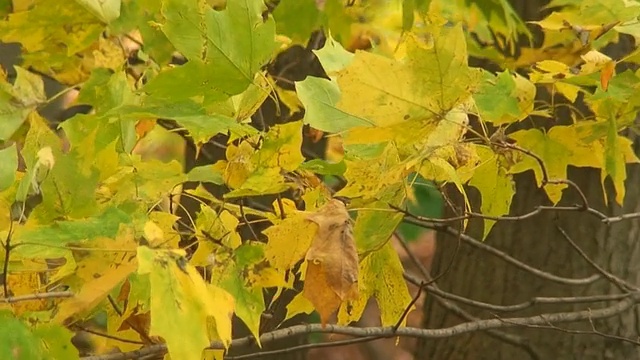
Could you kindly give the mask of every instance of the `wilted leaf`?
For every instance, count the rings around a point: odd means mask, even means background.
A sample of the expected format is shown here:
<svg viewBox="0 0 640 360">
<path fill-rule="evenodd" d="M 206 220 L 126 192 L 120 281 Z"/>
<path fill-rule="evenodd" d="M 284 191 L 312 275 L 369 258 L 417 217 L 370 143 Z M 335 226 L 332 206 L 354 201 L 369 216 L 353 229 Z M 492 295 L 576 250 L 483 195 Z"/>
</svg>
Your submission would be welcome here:
<svg viewBox="0 0 640 360">
<path fill-rule="evenodd" d="M 351 220 L 344 204 L 338 200 L 333 199 L 315 213 L 309 215 L 308 219 L 318 224 L 318 231 L 306 255 L 307 265 L 303 293 L 306 298 L 310 300 L 320 315 L 322 323 L 326 324 L 332 313 L 336 311 L 342 302 L 356 298 L 358 291 L 358 256 L 352 232 Z"/>
<path fill-rule="evenodd" d="M 603 90 L 607 91 L 610 79 L 613 77 L 615 70 L 615 62 L 611 61 L 606 63 L 606 65 L 602 68 L 601 73 L 600 80 Z"/>
</svg>

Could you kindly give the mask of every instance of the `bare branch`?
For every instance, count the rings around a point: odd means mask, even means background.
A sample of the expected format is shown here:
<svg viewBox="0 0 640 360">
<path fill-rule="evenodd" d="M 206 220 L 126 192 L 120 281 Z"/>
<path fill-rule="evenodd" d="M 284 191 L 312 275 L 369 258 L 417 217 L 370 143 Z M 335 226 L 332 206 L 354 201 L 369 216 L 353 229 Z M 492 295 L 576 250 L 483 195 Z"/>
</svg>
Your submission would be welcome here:
<svg viewBox="0 0 640 360">
<path fill-rule="evenodd" d="M 485 310 L 501 312 L 510 312 L 522 310 L 538 304 L 573 304 L 612 301 L 620 300 L 629 297 L 631 293 L 600 295 L 565 297 L 535 297 L 525 302 L 512 305 L 497 305 L 470 299 L 463 296 L 453 294 L 445 291 L 433 286 L 427 285 L 426 288 L 429 293 L 437 297 L 461 303 Z M 406 280 L 416 286 L 420 286 L 421 280 L 406 271 L 403 275 Z"/>
<path fill-rule="evenodd" d="M 609 224 L 622 221 L 625 220 L 635 219 L 640 218 L 640 213 L 636 212 L 637 213 L 632 213 L 624 214 L 619 216 L 611 217 L 606 217 L 602 220 L 605 224 Z"/>
<path fill-rule="evenodd" d="M 140 341 L 131 340 L 112 335 L 101 332 L 88 328 L 76 324 L 72 326 L 76 328 L 79 330 L 101 337 L 107 338 L 118 341 L 126 343 L 142 345 L 146 344 L 145 343 Z"/>
<path fill-rule="evenodd" d="M 553 330 L 569 334 L 591 335 L 595 335 L 600 336 L 606 338 L 629 343 L 636 346 L 640 346 L 640 336 L 639 340 L 635 340 L 625 337 L 609 334 L 604 333 L 596 329 L 593 319 L 590 318 L 589 321 L 591 325 L 592 329 L 591 331 L 579 330 L 567 329 L 559 327 L 550 323 L 547 325 L 531 325 L 525 326 L 529 328 L 546 329 Z"/>
<path fill-rule="evenodd" d="M 591 319 L 600 319 L 613 317 L 622 313 L 640 302 L 640 292 L 634 292 L 628 297 L 610 306 L 594 310 L 587 310 L 568 312 L 540 314 L 529 317 L 521 317 L 479 320 L 460 324 L 445 328 L 437 329 L 424 329 L 409 327 L 403 327 L 395 330 L 393 326 L 383 327 L 365 327 L 361 328 L 347 326 L 312 324 L 294 326 L 269 332 L 260 336 L 260 343 L 264 344 L 293 337 L 315 333 L 331 333 L 359 337 L 393 337 L 398 336 L 420 338 L 445 338 L 483 330 L 499 329 L 538 325 L 547 325 L 551 323 L 563 323 L 583 321 Z M 81 360 L 122 360 L 133 359 L 153 354 L 161 354 L 166 352 L 166 344 L 157 344 L 131 352 L 84 357 Z M 255 345 L 255 339 L 251 336 L 232 340 L 231 348 Z M 223 343 L 216 341 L 210 344 L 210 349 L 224 349 Z"/>
<path fill-rule="evenodd" d="M 601 267 L 586 254 L 569 236 L 564 229 L 563 229 L 557 224 L 556 227 L 567 241 L 579 254 L 586 261 L 599 273 L 606 278 L 623 292 L 630 290 L 638 290 L 639 288 L 617 277 L 611 273 L 607 271 Z"/>
<path fill-rule="evenodd" d="M 359 337 L 341 340 L 306 344 L 275 350 L 258 352 L 244 355 L 232 356 L 225 356 L 225 360 L 237 360 L 257 358 L 265 356 L 281 355 L 305 350 L 314 348 L 335 347 L 350 345 L 367 342 L 374 341 L 382 337 Z"/>
<path fill-rule="evenodd" d="M 75 296 L 71 291 L 61 291 L 59 292 L 52 292 L 38 293 L 16 296 L 8 297 L 4 298 L 0 298 L 0 303 L 13 303 L 25 301 L 37 300 L 59 298 L 66 298 Z"/>
<path fill-rule="evenodd" d="M 591 208 L 584 209 L 582 205 L 566 206 L 553 206 L 541 205 L 536 207 L 529 212 L 519 215 L 492 216 L 470 211 L 462 215 L 442 219 L 425 217 L 411 214 L 404 210 L 392 204 L 387 204 L 391 208 L 414 218 L 420 220 L 437 224 L 446 224 L 462 220 L 466 220 L 474 218 L 498 221 L 519 221 L 534 217 L 544 212 L 586 212 L 597 218 L 603 223 L 607 225 L 626 220 L 630 220 L 640 218 L 640 213 L 631 213 L 618 216 L 614 216 L 610 217 L 595 209 Z"/>
<path fill-rule="evenodd" d="M 419 290 L 417 295 L 412 302 L 413 304 L 418 297 L 422 289 L 426 289 L 431 292 L 441 292 L 435 283 L 435 279 L 432 278 L 427 270 L 424 266 L 413 253 L 404 241 L 399 237 L 401 245 L 411 260 L 414 265 L 418 268 L 424 279 L 423 281 L 418 280 L 416 283 L 414 279 L 407 280 L 417 286 Z M 499 340 L 521 348 L 530 355 L 533 360 L 540 359 L 540 356 L 535 349 L 528 344 L 526 340 L 519 336 L 512 334 L 508 334 L 498 330 L 487 330 L 487 333 Z M 442 297 L 437 297 L 436 300 L 441 306 L 459 317 L 468 321 L 477 321 L 479 319 L 452 303 L 447 301 Z M 449 267 L 454 262 L 452 258 Z M 406 279 L 406 271 L 404 274 Z"/>
<path fill-rule="evenodd" d="M 10 214 L 10 223 L 9 230 L 6 237 L 5 242 L 2 244 L 4 248 L 5 252 L 4 256 L 3 273 L 3 289 L 5 298 L 9 298 L 11 294 L 8 286 L 9 280 L 8 268 L 9 266 L 10 255 L 12 248 L 11 243 L 11 239 L 13 231 L 13 221 Z"/>
<path fill-rule="evenodd" d="M 596 274 L 586 278 L 578 279 L 561 277 L 538 269 L 524 263 L 512 257 L 506 253 L 481 242 L 468 235 L 464 234 L 448 225 L 432 223 L 419 220 L 413 217 L 405 217 L 403 221 L 415 225 L 425 228 L 431 229 L 445 233 L 455 237 L 459 237 L 463 241 L 472 246 L 490 253 L 513 265 L 538 277 L 555 282 L 570 285 L 589 285 L 602 277 Z"/>
</svg>

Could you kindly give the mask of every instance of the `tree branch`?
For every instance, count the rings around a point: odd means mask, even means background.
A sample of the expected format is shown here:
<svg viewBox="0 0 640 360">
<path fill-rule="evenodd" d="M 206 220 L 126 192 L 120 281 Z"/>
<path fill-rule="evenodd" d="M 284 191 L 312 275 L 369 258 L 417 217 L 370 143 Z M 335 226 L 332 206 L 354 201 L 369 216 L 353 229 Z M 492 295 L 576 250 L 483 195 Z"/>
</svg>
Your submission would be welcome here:
<svg viewBox="0 0 640 360">
<path fill-rule="evenodd" d="M 432 278 L 429 272 L 413 253 L 404 241 L 399 238 L 401 245 L 411 260 L 414 265 L 418 268 L 424 279 L 418 283 L 407 280 L 413 283 L 419 287 L 418 297 L 422 288 L 432 292 L 442 292 L 435 283 L 435 279 Z M 520 348 L 524 350 L 534 360 L 540 359 L 540 356 L 535 349 L 528 344 L 522 337 L 514 334 L 510 334 L 497 330 L 487 330 L 488 334 L 499 340 Z M 448 301 L 444 300 L 444 297 L 437 297 L 436 301 L 447 310 L 467 321 L 477 321 L 479 319 L 458 306 Z M 454 262 L 452 258 L 449 267 Z M 418 299 L 416 295 L 413 302 Z"/>
<path fill-rule="evenodd" d="M 610 306 L 594 310 L 588 310 L 542 314 L 529 317 L 521 317 L 479 320 L 460 324 L 445 328 L 437 329 L 424 329 L 409 327 L 403 327 L 395 330 L 393 326 L 383 327 L 368 327 L 360 328 L 347 326 L 314 324 L 298 325 L 266 333 L 260 336 L 260 343 L 264 344 L 293 337 L 315 333 L 328 333 L 339 334 L 357 337 L 397 337 L 395 336 L 433 339 L 450 337 L 483 330 L 500 329 L 538 325 L 547 325 L 551 323 L 563 323 L 583 321 L 593 319 L 600 319 L 613 317 L 629 309 L 640 302 L 640 292 L 634 292 L 628 297 Z M 83 357 L 82 360 L 123 360 L 134 359 L 144 356 L 164 353 L 167 349 L 165 344 L 158 344 L 139 349 L 131 352 Z M 251 346 L 256 343 L 253 335 L 233 340 L 231 344 L 231 348 Z M 224 349 L 223 343 L 216 341 L 210 344 L 209 349 Z"/>
<path fill-rule="evenodd" d="M 71 291 L 61 291 L 59 292 L 54 292 L 38 293 L 0 298 L 0 303 L 14 303 L 24 301 L 37 300 L 57 298 L 66 298 L 75 296 Z"/>
<path fill-rule="evenodd" d="M 532 298 L 528 301 L 512 305 L 497 305 L 474 300 L 458 295 L 447 292 L 437 287 L 426 285 L 427 292 L 437 297 L 461 303 L 489 311 L 504 312 L 512 312 L 522 310 L 538 304 L 572 304 L 614 301 L 630 297 L 630 293 L 599 295 L 564 297 L 536 297 Z M 421 280 L 409 273 L 405 272 L 404 277 L 407 281 L 416 286 L 420 286 Z"/>
<path fill-rule="evenodd" d="M 276 350 L 264 351 L 249 354 L 234 356 L 225 356 L 225 360 L 239 360 L 257 358 L 265 356 L 281 355 L 315 348 L 334 347 L 344 346 L 373 341 L 382 338 L 380 337 L 373 336 L 371 337 L 359 337 L 341 340 L 306 344 Z"/>
<path fill-rule="evenodd" d="M 512 257 L 506 253 L 481 242 L 468 235 L 462 233 L 448 225 L 426 222 L 410 216 L 410 217 L 405 216 L 404 222 L 425 228 L 431 229 L 445 233 L 455 237 L 459 237 L 464 242 L 472 246 L 490 253 L 495 256 L 513 265 L 538 277 L 555 282 L 570 285 L 589 285 L 602 277 L 596 274 L 586 278 L 577 279 L 561 277 L 538 269 L 524 263 Z"/>
<path fill-rule="evenodd" d="M 617 277 L 611 273 L 607 271 L 601 267 L 593 260 L 573 241 L 566 231 L 556 224 L 556 227 L 562 235 L 565 240 L 575 249 L 582 258 L 598 272 L 612 283 L 622 291 L 625 292 L 629 290 L 638 290 L 638 287 L 631 284 Z"/>
</svg>

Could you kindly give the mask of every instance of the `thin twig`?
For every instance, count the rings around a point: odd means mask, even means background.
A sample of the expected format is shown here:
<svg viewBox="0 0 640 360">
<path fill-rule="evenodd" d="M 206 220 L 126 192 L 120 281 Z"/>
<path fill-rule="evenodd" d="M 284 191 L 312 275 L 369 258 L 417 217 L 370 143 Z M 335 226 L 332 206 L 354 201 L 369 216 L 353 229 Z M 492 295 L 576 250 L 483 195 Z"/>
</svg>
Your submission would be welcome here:
<svg viewBox="0 0 640 360">
<path fill-rule="evenodd" d="M 470 299 L 466 297 L 447 292 L 435 286 L 427 285 L 426 288 L 429 294 L 445 299 L 461 303 L 489 311 L 508 312 L 520 311 L 538 304 L 573 304 L 612 301 L 620 300 L 629 297 L 631 293 L 601 295 L 597 295 L 570 297 L 536 297 L 532 298 L 528 301 L 512 305 L 497 305 Z M 409 273 L 405 272 L 403 275 L 408 282 L 416 286 L 420 286 L 423 282 L 417 277 Z"/>
<path fill-rule="evenodd" d="M 249 229 L 253 236 L 256 241 L 260 241 L 258 236 L 249 222 L 245 214 L 244 209 L 244 201 L 242 198 L 240 201 L 239 208 L 241 216 L 244 221 L 244 222 Z"/>
<path fill-rule="evenodd" d="M 579 254 L 583 259 L 592 266 L 595 270 L 612 283 L 622 291 L 625 292 L 629 290 L 638 290 L 639 288 L 628 283 L 612 274 L 601 267 L 594 261 L 573 241 L 566 231 L 556 224 L 556 227 L 565 239 Z"/>
<path fill-rule="evenodd" d="M 405 308 L 399 319 L 397 321 L 393 327 L 393 328 L 397 330 L 402 324 L 405 320 L 409 313 L 412 309 L 422 294 L 423 288 L 424 287 L 419 285 L 418 290 L 410 302 Z"/>
<path fill-rule="evenodd" d="M 74 327 L 82 331 L 93 334 L 97 336 L 111 339 L 126 343 L 142 345 L 145 345 L 145 343 L 140 341 L 131 340 L 112 335 L 104 333 L 75 324 Z"/>
<path fill-rule="evenodd" d="M 640 341 L 620 336 L 609 334 L 603 333 L 596 329 L 592 318 L 588 318 L 592 328 L 592 331 L 579 330 L 567 329 L 559 327 L 550 323 L 546 325 L 527 325 L 526 327 L 530 328 L 543 329 L 553 330 L 569 334 L 590 335 L 595 335 L 600 336 L 606 338 L 629 343 L 636 346 L 640 346 Z"/>
<path fill-rule="evenodd" d="M 0 303 L 13 303 L 25 301 L 38 300 L 58 298 L 64 298 L 73 297 L 74 293 L 67 291 L 61 291 L 59 292 L 52 292 L 38 293 L 0 298 Z"/>
<path fill-rule="evenodd" d="M 440 291 L 435 283 L 436 279 L 431 277 L 429 272 L 410 249 L 406 243 L 400 239 L 400 243 L 412 262 L 419 270 L 422 275 L 424 280 L 415 280 L 417 283 L 406 278 L 407 272 L 404 273 L 406 279 L 418 287 L 419 294 L 422 289 Z M 540 355 L 522 337 L 512 334 L 508 334 L 498 330 L 487 330 L 487 333 L 497 339 L 521 348 L 533 359 L 541 359 Z M 444 300 L 441 296 L 435 299 L 442 307 L 467 321 L 477 321 L 479 319 L 456 305 Z M 449 266 L 451 266 L 456 256 L 453 256 Z M 445 270 L 441 275 L 447 272 Z"/>
<path fill-rule="evenodd" d="M 282 200 L 281 194 L 277 194 L 277 202 L 279 209 L 280 213 L 280 217 L 281 219 L 285 219 L 286 216 L 285 211 Z"/>
<path fill-rule="evenodd" d="M 4 255 L 3 273 L 4 279 L 3 283 L 4 297 L 9 299 L 10 293 L 8 285 L 9 279 L 8 269 L 9 265 L 11 249 L 12 249 L 11 243 L 11 239 L 13 230 L 13 220 L 10 220 L 10 226 L 4 243 L 5 257 Z M 23 209 L 27 206 L 23 205 Z"/>
<path fill-rule="evenodd" d="M 315 348 L 335 347 L 344 346 L 367 342 L 374 341 L 379 339 L 382 337 L 373 336 L 369 337 L 360 337 L 348 339 L 324 342 L 316 343 L 311 343 L 275 350 L 258 352 L 249 354 L 234 356 L 225 356 L 224 360 L 242 360 L 256 358 L 260 358 L 265 356 L 282 355 Z"/>
<path fill-rule="evenodd" d="M 632 213 L 624 214 L 619 216 L 611 217 L 607 217 L 601 220 L 606 224 L 609 224 L 622 221 L 625 220 L 635 219 L 640 218 L 640 212 L 635 212 L 637 213 Z"/>
<path fill-rule="evenodd" d="M 417 226 L 442 232 L 459 238 L 467 244 L 490 253 L 495 256 L 513 265 L 538 277 L 555 282 L 570 285 L 588 285 L 602 278 L 599 274 L 594 274 L 590 277 L 577 279 L 562 277 L 540 270 L 524 263 L 512 257 L 506 253 L 483 243 L 468 235 L 462 233 L 448 225 L 425 222 L 419 220 L 411 217 L 405 217 L 403 221 Z"/>
<path fill-rule="evenodd" d="M 591 208 L 584 209 L 582 205 L 566 206 L 548 206 L 544 205 L 538 206 L 529 212 L 519 215 L 505 216 L 495 216 L 487 215 L 475 212 L 467 212 L 462 215 L 446 218 L 433 218 L 415 215 L 408 212 L 392 204 L 388 204 L 389 207 L 406 215 L 422 221 L 444 224 L 475 218 L 489 220 L 493 220 L 497 222 L 504 221 L 519 221 L 534 217 L 546 211 L 553 212 L 581 212 L 585 211 L 591 215 L 597 218 L 603 223 L 607 225 L 626 220 L 630 220 L 640 218 L 640 213 L 631 213 L 618 216 L 610 217 L 595 209 Z"/>
</svg>

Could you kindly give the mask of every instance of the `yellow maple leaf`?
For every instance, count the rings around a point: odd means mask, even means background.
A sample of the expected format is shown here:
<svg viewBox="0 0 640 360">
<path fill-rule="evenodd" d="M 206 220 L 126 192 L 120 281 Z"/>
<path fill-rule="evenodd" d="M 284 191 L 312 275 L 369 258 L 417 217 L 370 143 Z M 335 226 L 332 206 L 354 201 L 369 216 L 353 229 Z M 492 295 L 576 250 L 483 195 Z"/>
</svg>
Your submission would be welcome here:
<svg viewBox="0 0 640 360">
<path fill-rule="evenodd" d="M 411 297 L 403 277 L 403 268 L 397 253 L 390 242 L 384 246 L 363 259 L 360 265 L 359 280 L 359 296 L 353 301 L 343 304 L 338 313 L 338 324 L 346 324 L 359 320 L 367 304 L 371 298 L 375 299 L 380 310 L 382 326 L 392 326 L 397 323 L 411 301 Z M 406 317 L 401 324 L 405 324 Z"/>
</svg>

